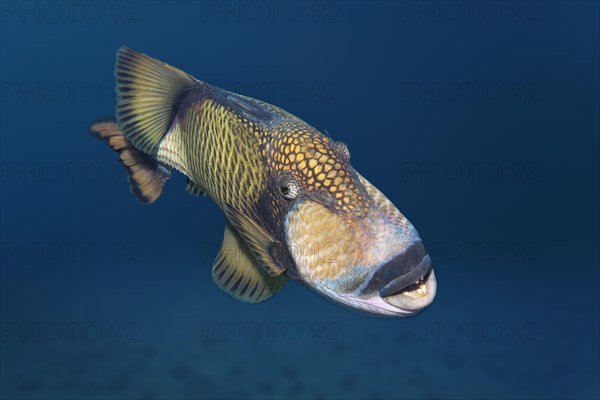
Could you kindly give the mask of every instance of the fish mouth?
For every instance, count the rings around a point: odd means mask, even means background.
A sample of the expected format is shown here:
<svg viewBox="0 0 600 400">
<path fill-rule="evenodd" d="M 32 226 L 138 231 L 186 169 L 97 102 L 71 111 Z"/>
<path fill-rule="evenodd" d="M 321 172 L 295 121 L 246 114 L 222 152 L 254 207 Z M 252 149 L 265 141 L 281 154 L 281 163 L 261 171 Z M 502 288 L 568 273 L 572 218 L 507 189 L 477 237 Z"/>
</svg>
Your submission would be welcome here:
<svg viewBox="0 0 600 400">
<path fill-rule="evenodd" d="M 435 297 L 437 289 L 437 282 L 431 263 L 431 259 L 422 246 L 418 245 L 410 254 L 414 255 L 419 254 L 418 258 L 404 254 L 392 259 L 377 270 L 368 282 L 362 289 L 362 296 L 359 291 L 354 293 L 355 296 L 349 296 L 341 295 L 329 290 L 325 291 L 328 296 L 343 304 L 367 313 L 382 316 L 410 316 L 419 312 L 431 304 Z"/>
<path fill-rule="evenodd" d="M 437 289 L 437 283 L 433 269 L 431 267 L 431 262 L 430 258 L 427 254 L 418 266 L 414 270 L 409 273 L 396 278 L 390 282 L 380 290 L 379 295 L 382 300 L 388 304 L 402 311 L 410 314 L 415 313 L 423 309 L 432 303 L 435 297 Z"/>
<path fill-rule="evenodd" d="M 324 285 L 318 284 L 314 286 L 321 294 L 342 305 L 363 312 L 374 315 L 388 317 L 404 317 L 414 315 L 432 303 L 435 297 L 437 289 L 437 281 L 431 265 L 430 257 L 426 253 L 416 267 L 405 272 L 409 267 L 399 257 L 387 263 L 375 273 L 362 289 L 349 294 L 341 293 Z M 367 290 L 370 294 L 365 293 Z"/>
<path fill-rule="evenodd" d="M 437 284 L 431 263 L 431 259 L 421 241 L 417 241 L 404 252 L 395 257 L 377 269 L 364 290 L 375 291 L 373 301 L 379 303 L 386 313 L 408 315 L 414 314 L 431 304 L 434 300 L 437 288 Z"/>
</svg>

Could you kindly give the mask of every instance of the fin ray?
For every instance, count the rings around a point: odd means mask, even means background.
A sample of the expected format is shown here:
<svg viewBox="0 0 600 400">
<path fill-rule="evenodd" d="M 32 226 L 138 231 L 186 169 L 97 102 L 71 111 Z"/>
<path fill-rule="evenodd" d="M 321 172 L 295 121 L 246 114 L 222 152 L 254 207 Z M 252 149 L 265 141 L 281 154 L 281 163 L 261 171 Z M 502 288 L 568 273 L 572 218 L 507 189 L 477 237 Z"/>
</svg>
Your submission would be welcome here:
<svg viewBox="0 0 600 400">
<path fill-rule="evenodd" d="M 193 195 L 202 196 L 206 196 L 206 193 L 202 187 L 193 181 L 189 178 L 186 181 L 186 186 L 185 190 L 189 193 Z"/>
<path fill-rule="evenodd" d="M 283 275 L 272 277 L 260 266 L 250 250 L 232 225 L 228 222 L 225 228 L 223 243 L 212 269 L 212 277 L 219 288 L 238 300 L 254 303 L 263 301 L 280 291 L 287 281 L 287 277 Z"/>
<path fill-rule="evenodd" d="M 155 156 L 160 142 L 169 129 L 174 117 L 179 99 L 184 92 L 199 81 L 182 71 L 158 60 L 123 46 L 118 50 L 115 70 L 117 99 L 116 113 L 117 121 L 128 141 L 140 151 Z"/>
<path fill-rule="evenodd" d="M 269 250 L 280 243 L 274 238 L 262 227 L 256 221 L 260 219 L 250 210 L 238 211 L 228 204 L 225 204 L 223 208 L 227 217 L 248 245 L 257 259 L 260 265 L 264 267 L 271 276 L 280 276 L 285 270 L 282 266 L 278 265 Z"/>
<path fill-rule="evenodd" d="M 154 160 L 149 156 L 142 153 L 132 146 L 124 136 L 117 123 L 114 120 L 110 119 L 96 122 L 91 125 L 89 134 L 106 142 L 114 151 L 118 153 L 120 161 L 127 171 L 130 188 L 134 195 L 144 204 L 151 204 L 161 195 L 165 182 L 170 176 L 169 171 Z"/>
</svg>

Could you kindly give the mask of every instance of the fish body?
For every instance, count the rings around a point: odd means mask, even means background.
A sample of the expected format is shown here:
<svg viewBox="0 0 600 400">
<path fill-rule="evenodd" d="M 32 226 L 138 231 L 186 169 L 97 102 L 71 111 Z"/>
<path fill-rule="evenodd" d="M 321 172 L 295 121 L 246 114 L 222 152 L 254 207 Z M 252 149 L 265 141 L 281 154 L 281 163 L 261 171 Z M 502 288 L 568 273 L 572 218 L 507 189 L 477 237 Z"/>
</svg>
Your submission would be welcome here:
<svg viewBox="0 0 600 400">
<path fill-rule="evenodd" d="M 92 125 L 90 133 L 111 145 L 128 171 L 131 190 L 144 204 L 152 203 L 158 198 L 173 168 L 188 176 L 186 191 L 212 198 L 224 212 L 226 218 L 224 241 L 213 265 L 212 277 L 221 289 L 240 300 L 255 302 L 264 301 L 279 291 L 289 278 L 300 281 L 331 300 L 351 308 L 378 315 L 399 316 L 414 314 L 433 302 L 437 286 L 430 259 L 415 228 L 386 197 L 351 166 L 348 147 L 324 134 L 297 117 L 273 105 L 221 89 L 201 81 L 178 69 L 123 46 L 118 52 L 115 73 L 117 84 L 116 121 L 101 121 Z"/>
</svg>

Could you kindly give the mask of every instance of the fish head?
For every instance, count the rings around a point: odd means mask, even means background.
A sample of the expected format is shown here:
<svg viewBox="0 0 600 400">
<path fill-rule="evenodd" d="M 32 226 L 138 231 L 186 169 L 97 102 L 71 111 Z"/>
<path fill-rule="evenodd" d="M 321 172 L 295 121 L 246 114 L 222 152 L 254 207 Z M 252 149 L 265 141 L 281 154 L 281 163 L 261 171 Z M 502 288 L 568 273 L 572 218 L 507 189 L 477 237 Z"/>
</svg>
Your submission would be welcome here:
<svg viewBox="0 0 600 400">
<path fill-rule="evenodd" d="M 272 146 L 269 153 L 272 161 L 274 188 L 286 204 L 285 211 L 282 215 L 282 230 L 289 253 L 295 265 L 294 273 L 299 280 L 329 299 L 348 307 L 376 315 L 405 316 L 414 314 L 431 304 L 436 294 L 436 280 L 426 248 L 413 225 L 379 190 L 351 167 L 348 146 L 321 134 L 301 127 L 292 129 Z"/>
</svg>

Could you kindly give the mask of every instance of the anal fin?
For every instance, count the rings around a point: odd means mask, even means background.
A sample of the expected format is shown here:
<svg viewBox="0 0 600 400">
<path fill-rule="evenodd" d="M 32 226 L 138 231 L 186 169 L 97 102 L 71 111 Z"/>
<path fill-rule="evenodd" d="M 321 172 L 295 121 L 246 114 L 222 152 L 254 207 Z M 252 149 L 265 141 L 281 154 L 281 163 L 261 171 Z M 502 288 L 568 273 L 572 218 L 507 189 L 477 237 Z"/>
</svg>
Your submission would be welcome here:
<svg viewBox="0 0 600 400">
<path fill-rule="evenodd" d="M 227 223 L 225 229 L 223 242 L 221 248 L 212 268 L 212 275 L 213 279 L 220 289 L 237 299 L 253 303 L 264 301 L 282 289 L 287 280 L 285 274 L 275 277 L 270 276 L 259 264 L 246 244 L 231 224 Z"/>
</svg>

